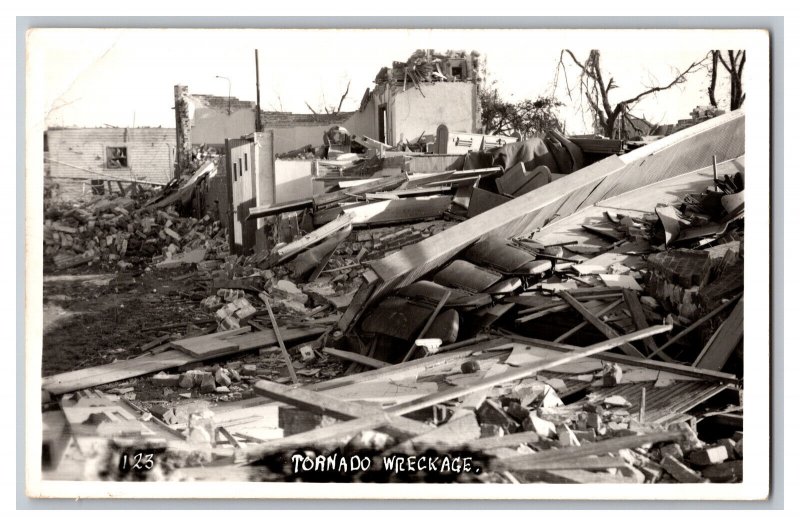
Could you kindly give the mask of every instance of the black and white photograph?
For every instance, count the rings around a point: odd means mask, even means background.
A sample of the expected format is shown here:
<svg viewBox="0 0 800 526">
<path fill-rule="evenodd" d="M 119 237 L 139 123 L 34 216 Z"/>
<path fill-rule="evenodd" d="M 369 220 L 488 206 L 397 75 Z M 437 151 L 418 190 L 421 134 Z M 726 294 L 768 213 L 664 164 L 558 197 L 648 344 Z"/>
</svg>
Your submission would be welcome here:
<svg viewBox="0 0 800 526">
<path fill-rule="evenodd" d="M 770 34 L 764 30 L 326 29 L 34 28 L 26 38 L 26 474 L 30 497 L 415 498 L 759 500 L 769 495 L 770 445 Z"/>
</svg>

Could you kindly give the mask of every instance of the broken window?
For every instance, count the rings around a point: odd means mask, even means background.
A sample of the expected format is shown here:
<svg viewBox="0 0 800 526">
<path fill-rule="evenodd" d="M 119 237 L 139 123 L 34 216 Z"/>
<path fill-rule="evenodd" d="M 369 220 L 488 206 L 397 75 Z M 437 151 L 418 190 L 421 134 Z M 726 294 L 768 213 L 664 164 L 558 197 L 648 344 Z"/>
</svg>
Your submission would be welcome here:
<svg viewBox="0 0 800 526">
<path fill-rule="evenodd" d="M 455 79 L 462 80 L 463 80 L 463 78 L 462 67 L 458 66 L 454 66 L 451 70 L 452 75 Z"/>
<path fill-rule="evenodd" d="M 106 167 L 109 169 L 129 168 L 128 162 L 127 147 L 106 147 Z"/>
</svg>

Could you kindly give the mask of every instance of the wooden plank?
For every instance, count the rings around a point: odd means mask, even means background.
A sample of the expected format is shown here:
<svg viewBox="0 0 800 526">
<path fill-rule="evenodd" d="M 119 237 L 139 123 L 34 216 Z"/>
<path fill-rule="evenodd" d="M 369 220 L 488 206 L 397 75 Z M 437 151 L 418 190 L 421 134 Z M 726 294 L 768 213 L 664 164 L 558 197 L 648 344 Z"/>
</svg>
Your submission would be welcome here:
<svg viewBox="0 0 800 526">
<path fill-rule="evenodd" d="M 298 384 L 298 380 L 293 366 L 291 358 L 286 348 L 277 322 L 267 297 L 262 297 L 262 301 L 265 303 L 273 330 L 281 351 L 283 357 L 289 372 L 291 379 L 294 384 Z"/>
<path fill-rule="evenodd" d="M 734 375 L 706 369 L 702 369 L 677 363 L 670 363 L 644 358 L 640 358 L 614 353 L 600 353 L 595 358 L 608 362 L 617 363 L 673 373 L 709 381 L 713 381 L 728 384 L 736 384 L 740 380 Z M 535 345 L 548 349 L 564 352 L 572 352 L 582 348 L 562 343 L 549 342 L 549 341 L 509 334 L 508 337 L 513 341 Z"/>
<path fill-rule="evenodd" d="M 336 349 L 333 348 L 323 347 L 322 352 L 339 358 L 371 367 L 374 369 L 379 369 L 391 365 L 391 364 L 353 352 Z"/>
<path fill-rule="evenodd" d="M 604 342 L 555 359 L 541 361 L 526 367 L 520 367 L 502 374 L 485 378 L 471 385 L 456 387 L 421 397 L 412 401 L 388 407 L 385 411 L 301 433 L 267 443 L 248 452 L 251 458 L 307 445 L 325 443 L 339 437 L 348 436 L 366 430 L 396 424 L 396 417 L 422 409 L 500 384 L 524 378 L 551 367 L 568 363 L 597 354 L 605 350 L 617 347 L 623 343 L 639 339 L 670 330 L 670 325 L 653 327 Z"/>
<path fill-rule="evenodd" d="M 386 200 L 365 204 L 345 205 L 340 208 L 352 216 L 353 225 L 364 226 L 388 224 L 419 221 L 438 218 L 442 216 L 449 206 L 452 200 L 451 196 L 403 198 L 396 200 Z M 314 224 L 323 224 L 330 220 L 330 215 L 338 213 L 336 208 L 317 212 L 314 216 Z"/>
<path fill-rule="evenodd" d="M 225 338 L 227 337 L 246 333 L 250 331 L 250 327 L 244 327 L 242 328 L 178 340 L 171 343 L 172 347 L 182 350 L 195 357 L 209 357 L 229 353 L 238 349 L 238 345 Z"/>
<path fill-rule="evenodd" d="M 261 206 L 251 207 L 248 212 L 247 220 L 251 220 L 259 218 L 272 216 L 290 212 L 303 210 L 312 208 L 313 204 L 313 200 L 309 198 L 305 198 L 292 201 Z"/>
<path fill-rule="evenodd" d="M 553 341 L 556 343 L 561 342 L 580 330 L 589 325 L 589 322 L 584 320 L 573 328 L 567 331 L 558 337 Z M 612 311 L 621 305 L 624 300 L 620 299 L 599 310 L 596 315 L 599 317 Z"/>
<path fill-rule="evenodd" d="M 730 315 L 721 326 L 717 335 L 697 358 L 693 366 L 717 371 L 721 371 L 730 358 L 736 347 L 743 337 L 743 309 L 744 307 L 743 298 L 740 298 Z"/>
<path fill-rule="evenodd" d="M 592 455 L 605 455 L 609 453 L 614 453 L 620 450 L 640 447 L 646 444 L 652 444 L 664 442 L 674 442 L 685 438 L 685 433 L 681 431 L 669 431 L 665 432 L 658 432 L 641 435 L 623 436 L 577 446 L 566 447 L 544 451 L 533 454 L 526 454 L 503 458 L 495 463 L 498 468 L 503 467 L 507 469 L 531 469 L 551 462 L 575 459 Z"/>
<path fill-rule="evenodd" d="M 301 388 L 293 388 L 265 380 L 261 380 L 254 385 L 254 391 L 261 396 L 307 410 L 316 414 L 331 416 L 335 418 L 347 420 L 366 417 L 373 415 L 385 415 L 381 409 L 368 406 L 355 402 L 347 402 L 330 395 Z M 432 428 L 424 423 L 403 417 L 393 418 L 387 428 L 391 431 L 404 437 L 410 437 L 428 433 Z"/>
<path fill-rule="evenodd" d="M 339 191 L 321 194 L 312 197 L 315 208 L 320 208 L 340 202 L 352 199 L 355 196 L 360 196 L 369 193 L 393 189 L 398 187 L 407 181 L 407 176 L 402 174 L 388 177 L 382 177 Z"/>
<path fill-rule="evenodd" d="M 474 393 L 498 385 L 525 378 L 549 368 L 573 362 L 599 353 L 603 351 L 615 348 L 628 342 L 640 339 L 670 330 L 670 324 L 652 327 L 626 335 L 617 337 L 568 354 L 563 357 L 540 361 L 524 367 L 519 367 L 497 375 L 488 376 L 468 386 L 459 386 L 426 396 L 412 402 L 401 404 L 387 408 L 388 413 L 398 415 L 426 408 L 430 406 Z"/>
<path fill-rule="evenodd" d="M 585 307 L 566 291 L 560 291 L 559 296 L 572 306 L 575 310 L 579 312 L 584 318 L 588 322 L 609 338 L 616 338 L 620 336 L 615 330 L 606 324 Z M 624 352 L 630 356 L 640 357 L 644 357 L 637 349 L 628 343 L 623 343 L 620 347 Z"/>
<path fill-rule="evenodd" d="M 631 318 L 637 330 L 645 329 L 648 325 L 644 312 L 638 296 L 633 290 L 623 288 L 622 293 L 631 315 Z M 658 347 L 654 339 L 652 337 L 643 339 L 645 346 L 652 351 L 655 351 Z"/>
<path fill-rule="evenodd" d="M 148 374 L 201 361 L 204 357 L 196 357 L 180 350 L 171 350 L 154 355 L 150 354 L 131 359 L 54 375 L 42 379 L 42 388 L 53 394 L 62 394 Z M 275 344 L 277 340 L 273 331 L 267 330 L 231 336 L 231 342 L 236 344 L 237 348 L 216 357 L 220 357 L 229 354 L 266 347 Z M 325 328 L 304 328 L 302 329 L 283 329 L 283 335 L 286 341 L 305 339 L 324 333 Z"/>
<path fill-rule="evenodd" d="M 333 234 L 349 226 L 352 221 L 352 217 L 347 214 L 342 214 L 332 221 L 317 229 L 286 245 L 275 250 L 267 260 L 272 264 L 278 264 L 292 256 L 332 235 Z"/>
</svg>

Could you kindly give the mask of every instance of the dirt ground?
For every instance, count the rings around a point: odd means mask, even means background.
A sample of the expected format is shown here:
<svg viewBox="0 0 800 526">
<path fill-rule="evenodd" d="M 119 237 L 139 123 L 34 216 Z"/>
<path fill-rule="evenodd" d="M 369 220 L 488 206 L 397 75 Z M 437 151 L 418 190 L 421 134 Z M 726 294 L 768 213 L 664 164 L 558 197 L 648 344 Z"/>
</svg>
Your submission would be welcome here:
<svg viewBox="0 0 800 526">
<path fill-rule="evenodd" d="M 179 272 L 167 271 L 142 272 L 137 274 L 97 274 L 88 267 L 81 272 L 62 273 L 44 277 L 42 372 L 44 376 L 110 362 L 113 358 L 124 359 L 139 353 L 140 346 L 163 334 L 171 332 L 184 332 L 191 322 L 209 319 L 209 314 L 203 311 L 198 302 L 204 297 L 205 283 L 192 280 L 193 274 L 181 276 Z M 175 329 L 149 330 L 164 325 L 176 325 Z"/>
</svg>

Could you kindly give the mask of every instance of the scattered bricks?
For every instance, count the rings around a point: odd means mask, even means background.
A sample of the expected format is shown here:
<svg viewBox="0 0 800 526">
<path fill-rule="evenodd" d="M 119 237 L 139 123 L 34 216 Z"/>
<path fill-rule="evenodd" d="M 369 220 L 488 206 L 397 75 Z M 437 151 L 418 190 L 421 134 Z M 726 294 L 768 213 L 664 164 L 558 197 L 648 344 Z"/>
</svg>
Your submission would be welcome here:
<svg viewBox="0 0 800 526">
<path fill-rule="evenodd" d="M 202 381 L 200 387 L 200 392 L 204 394 L 216 392 L 216 386 L 214 376 L 210 374 L 202 376 Z"/>
<path fill-rule="evenodd" d="M 605 364 L 603 370 L 602 376 L 603 386 L 610 387 L 616 386 L 622 382 L 623 374 L 621 367 L 617 364 Z"/>
<path fill-rule="evenodd" d="M 664 469 L 668 473 L 679 482 L 686 483 L 701 483 L 705 481 L 701 475 L 687 466 L 671 455 L 668 455 L 662 459 L 661 465 Z"/>
<path fill-rule="evenodd" d="M 181 375 L 175 374 L 167 374 L 162 371 L 158 373 L 151 378 L 154 384 L 160 386 L 171 387 L 179 385 Z"/>
<path fill-rule="evenodd" d="M 218 386 L 215 388 L 215 392 L 218 393 L 229 393 L 230 391 L 230 389 L 226 386 Z"/>
<path fill-rule="evenodd" d="M 232 382 L 227 370 L 222 367 L 215 372 L 214 377 L 215 382 L 221 386 L 226 386 L 224 387 L 230 386 Z"/>
<path fill-rule="evenodd" d="M 696 466 L 708 466 L 721 463 L 728 459 L 728 454 L 726 448 L 720 445 L 697 450 L 693 451 L 688 454 L 687 459 L 690 463 Z"/>
<path fill-rule="evenodd" d="M 184 373 L 180 376 L 178 384 L 181 388 L 188 389 L 195 387 L 195 385 L 199 385 L 199 379 L 205 374 L 201 371 L 195 370 L 191 370 Z"/>
<path fill-rule="evenodd" d="M 169 228 L 164 228 L 163 231 L 167 236 L 169 236 L 174 239 L 179 241 L 182 237 L 174 231 Z"/>
<path fill-rule="evenodd" d="M 258 367 L 254 364 L 243 364 L 240 371 L 241 376 L 251 376 L 255 375 L 257 368 Z"/>
<path fill-rule="evenodd" d="M 529 415 L 531 412 L 519 403 L 520 402 L 511 401 L 505 408 L 505 412 L 510 416 L 520 423 L 524 421 Z"/>
<path fill-rule="evenodd" d="M 715 483 L 725 483 L 738 482 L 742 481 L 743 475 L 743 461 L 739 460 L 734 460 L 707 467 L 702 471 L 702 476 Z"/>
<path fill-rule="evenodd" d="M 480 370 L 480 363 L 475 360 L 469 360 L 463 363 L 462 363 L 460 368 L 462 373 L 469 374 L 477 372 Z"/>
<path fill-rule="evenodd" d="M 501 437 L 505 435 L 505 431 L 501 426 L 494 424 L 480 424 L 480 438 L 495 437 Z"/>
<path fill-rule="evenodd" d="M 569 427 L 564 424 L 562 424 L 557 427 L 558 438 L 560 445 L 565 447 L 572 446 L 580 446 L 580 442 L 577 437 Z"/>
<path fill-rule="evenodd" d="M 478 409 L 476 413 L 479 424 L 492 424 L 500 426 L 508 433 L 513 433 L 519 426 L 502 408 L 499 403 L 493 400 L 487 399 Z"/>
<path fill-rule="evenodd" d="M 547 438 L 558 438 L 558 434 L 555 425 L 551 422 L 543 419 L 531 413 L 523 422 L 523 429 L 526 431 L 535 431 L 539 436 Z"/>
<path fill-rule="evenodd" d="M 682 459 L 684 456 L 683 452 L 678 444 L 674 443 L 670 443 L 660 448 L 659 451 L 661 458 L 665 458 L 667 456 L 672 456 L 677 459 Z"/>
<path fill-rule="evenodd" d="M 683 432 L 684 438 L 679 442 L 681 449 L 685 452 L 703 448 L 706 444 L 698 438 L 695 432 L 689 424 L 685 422 L 683 422 L 676 424 L 672 424 L 667 429 L 671 431 L 675 430 Z"/>
</svg>

